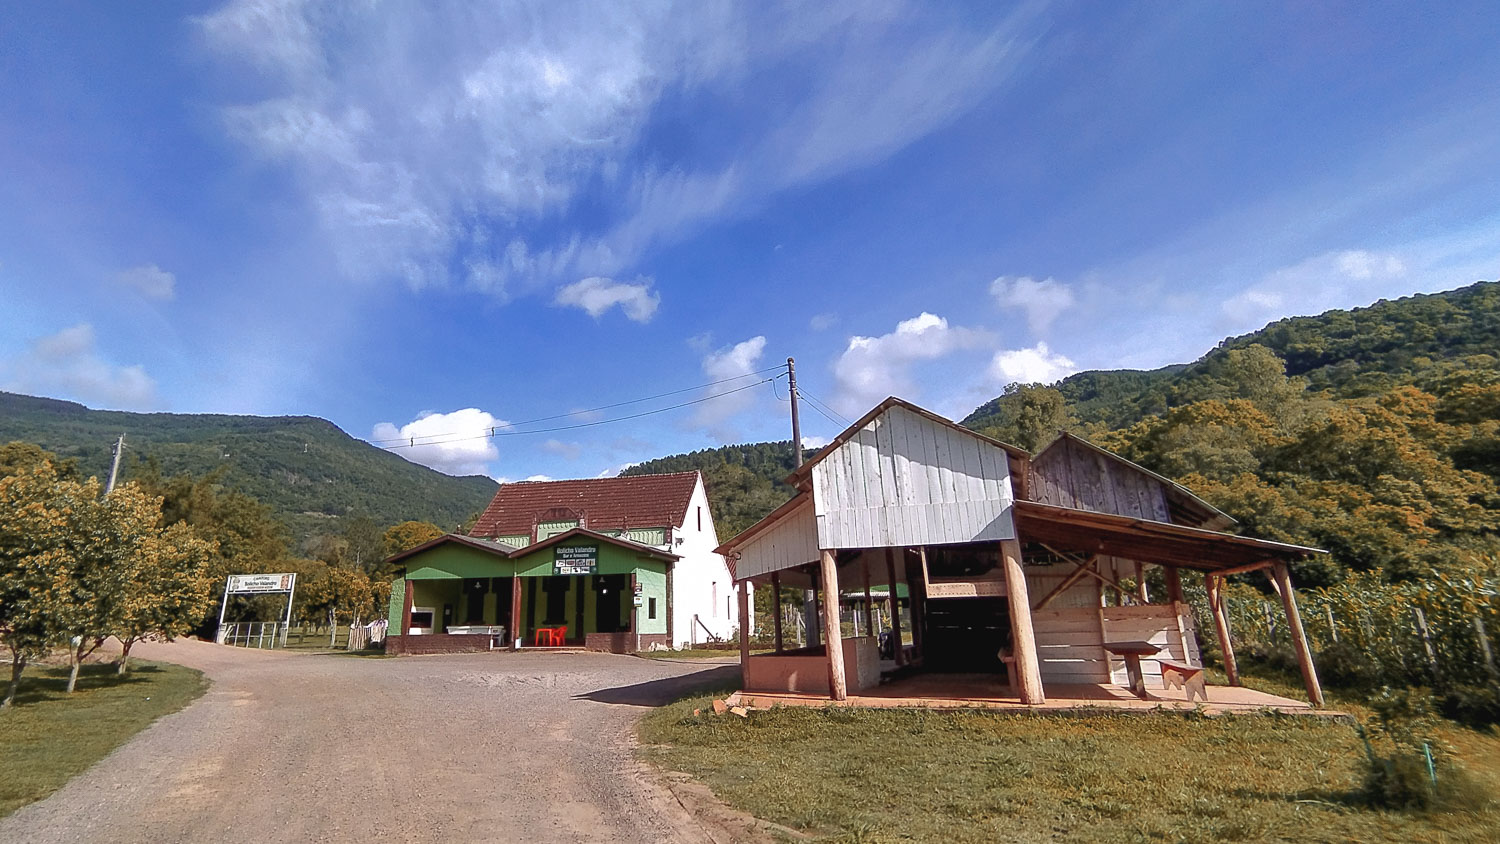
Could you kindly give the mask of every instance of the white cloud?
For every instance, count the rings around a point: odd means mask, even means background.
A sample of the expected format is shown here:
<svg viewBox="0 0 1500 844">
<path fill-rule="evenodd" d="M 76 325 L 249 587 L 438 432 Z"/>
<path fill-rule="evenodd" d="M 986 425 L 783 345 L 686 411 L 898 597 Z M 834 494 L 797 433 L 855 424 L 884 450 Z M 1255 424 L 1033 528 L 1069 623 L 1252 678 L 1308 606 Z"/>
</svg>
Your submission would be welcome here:
<svg viewBox="0 0 1500 844">
<path fill-rule="evenodd" d="M 568 460 L 576 460 L 580 455 L 583 448 L 580 444 L 573 442 L 565 442 L 555 439 L 548 439 L 539 446 L 540 450 L 563 457 Z"/>
<path fill-rule="evenodd" d="M 553 477 L 543 474 L 535 474 L 518 480 L 503 476 L 496 476 L 493 478 L 497 483 L 504 484 L 531 482 L 543 482 L 555 480 Z"/>
<path fill-rule="evenodd" d="M 743 215 L 776 193 L 878 162 L 957 118 L 1005 85 L 1042 21 L 1037 7 L 986 21 L 929 14 L 877 4 L 772 8 L 695 3 L 496 7 L 478 13 L 463 4 L 325 4 L 278 0 L 235 0 L 197 22 L 211 58 L 251 73 L 230 88 L 265 92 L 220 110 L 226 130 L 254 155 L 292 173 L 347 275 L 354 278 L 401 277 L 414 286 L 445 282 L 457 267 L 464 282 L 502 297 L 569 278 L 613 275 L 631 266 L 650 246 L 719 219 Z M 764 118 L 743 126 L 743 136 L 680 165 L 643 149 L 643 140 L 665 93 Z M 771 74 L 793 74 L 807 82 L 796 99 L 752 82 Z M 575 225 L 567 214 L 585 208 L 587 224 Z"/>
<path fill-rule="evenodd" d="M 731 346 L 706 354 L 702 363 L 704 373 L 713 381 L 722 381 L 749 376 L 758 369 L 767 341 L 764 336 L 757 336 Z M 740 390 L 698 405 L 693 418 L 693 424 L 706 429 L 717 439 L 727 443 L 737 438 L 737 430 L 729 424 L 731 419 L 754 405 L 757 391 L 753 389 Z M 714 385 L 705 389 L 704 396 L 722 394 L 754 382 L 745 377 L 745 381 Z"/>
<path fill-rule="evenodd" d="M 989 373 L 992 384 L 998 387 L 1017 382 L 1050 384 L 1078 371 L 1074 362 L 1065 356 L 1051 351 L 1045 342 L 1038 342 L 1034 347 L 996 352 L 991 363 Z"/>
<path fill-rule="evenodd" d="M 604 469 L 594 477 L 599 478 L 610 478 L 619 476 L 624 471 L 635 466 L 639 465 L 639 462 L 626 462 Z"/>
<path fill-rule="evenodd" d="M 9 361 L 0 361 L 0 384 L 7 390 L 20 393 L 69 398 L 114 409 L 135 410 L 160 409 L 155 382 L 140 365 L 117 366 L 104 359 L 98 352 L 94 330 L 91 324 L 83 323 L 31 342 L 28 349 Z"/>
<path fill-rule="evenodd" d="M 838 318 L 837 314 L 829 313 L 814 315 L 809 321 L 809 327 L 814 331 L 824 331 L 835 326 L 838 322 Z"/>
<path fill-rule="evenodd" d="M 1001 307 L 1022 309 L 1025 313 L 1032 335 L 1044 335 L 1059 315 L 1075 304 L 1075 299 L 1072 289 L 1067 285 L 1050 278 L 1038 281 L 1030 277 L 1000 276 L 990 284 L 990 293 Z"/>
<path fill-rule="evenodd" d="M 957 351 L 981 347 L 991 340 L 987 333 L 979 330 L 950 326 L 947 319 L 923 311 L 919 316 L 899 322 L 894 331 L 877 337 L 853 336 L 833 367 L 837 391 L 832 403 L 836 409 L 852 418 L 861 414 L 888 396 L 912 397 L 918 389 L 911 369 L 916 363 L 940 358 Z"/>
<path fill-rule="evenodd" d="M 487 474 L 489 465 L 500 456 L 491 432 L 509 427 L 509 423 L 477 408 L 467 408 L 447 413 L 424 412 L 415 420 L 398 428 L 391 422 L 380 422 L 373 428 L 372 439 L 412 462 L 422 464 L 446 474 L 457 476 Z M 405 444 L 390 441 L 403 440 Z"/>
<path fill-rule="evenodd" d="M 820 449 L 827 445 L 830 441 L 828 438 L 819 436 L 805 435 L 802 438 L 804 449 Z"/>
<path fill-rule="evenodd" d="M 643 323 L 648 322 L 656 312 L 660 299 L 659 295 L 651 291 L 651 279 L 638 279 L 636 283 L 627 283 L 601 277 L 590 277 L 558 289 L 554 300 L 555 304 L 580 308 L 596 319 L 615 306 L 619 306 L 629 319 Z"/>
<path fill-rule="evenodd" d="M 1224 300 L 1221 306 L 1225 330 L 1240 332 L 1258 329 L 1268 321 L 1291 315 L 1314 315 L 1330 309 L 1365 304 L 1382 295 L 1392 280 L 1405 278 L 1408 274 L 1407 262 L 1396 253 L 1361 250 L 1348 250 L 1325 253 L 1268 273 L 1256 282 Z"/>
<path fill-rule="evenodd" d="M 171 300 L 175 294 L 175 277 L 172 273 L 162 270 L 155 263 L 127 269 L 116 276 L 118 282 L 134 288 L 145 297 L 161 300 Z"/>
</svg>

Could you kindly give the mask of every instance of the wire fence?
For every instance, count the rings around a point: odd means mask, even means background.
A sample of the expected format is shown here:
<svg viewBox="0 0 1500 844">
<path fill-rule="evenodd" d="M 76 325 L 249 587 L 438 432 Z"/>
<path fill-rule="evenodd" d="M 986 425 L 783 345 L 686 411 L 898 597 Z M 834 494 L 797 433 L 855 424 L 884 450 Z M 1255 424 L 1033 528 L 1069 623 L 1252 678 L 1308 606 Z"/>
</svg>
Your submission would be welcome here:
<svg viewBox="0 0 1500 844">
<path fill-rule="evenodd" d="M 288 625 L 282 622 L 226 622 L 219 628 L 219 643 L 233 646 L 255 648 L 285 648 L 287 643 Z"/>
</svg>

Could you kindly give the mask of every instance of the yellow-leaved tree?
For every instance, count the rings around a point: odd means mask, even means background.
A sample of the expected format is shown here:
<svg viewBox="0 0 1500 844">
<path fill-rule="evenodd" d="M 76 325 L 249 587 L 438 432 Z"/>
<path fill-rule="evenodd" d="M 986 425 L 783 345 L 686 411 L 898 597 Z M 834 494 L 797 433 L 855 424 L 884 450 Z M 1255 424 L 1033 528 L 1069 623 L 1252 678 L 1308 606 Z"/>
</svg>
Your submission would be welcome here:
<svg viewBox="0 0 1500 844">
<path fill-rule="evenodd" d="M 113 633 L 123 646 L 117 669 L 119 673 L 128 672 L 131 647 L 137 642 L 155 640 L 169 641 L 192 630 L 214 598 L 212 565 L 216 545 L 198 537 L 186 523 L 178 522 L 148 537 L 138 546 L 132 567 L 132 576 L 122 595 Z"/>
</svg>

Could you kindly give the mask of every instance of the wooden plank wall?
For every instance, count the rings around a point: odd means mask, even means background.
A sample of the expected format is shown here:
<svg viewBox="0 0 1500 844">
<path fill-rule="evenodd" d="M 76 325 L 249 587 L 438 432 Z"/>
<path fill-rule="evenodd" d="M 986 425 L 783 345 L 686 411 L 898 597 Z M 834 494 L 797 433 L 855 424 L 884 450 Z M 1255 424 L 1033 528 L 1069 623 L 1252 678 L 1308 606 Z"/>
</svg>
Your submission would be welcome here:
<svg viewBox="0 0 1500 844">
<path fill-rule="evenodd" d="M 1065 438 L 1033 459 L 1031 465 L 1030 494 L 1032 499 L 1041 503 L 1170 523 L 1171 519 L 1164 485 L 1159 481 L 1119 461 Z"/>
<path fill-rule="evenodd" d="M 1174 606 L 1156 604 L 1102 608 L 1105 641 L 1145 641 L 1164 647 L 1164 652 L 1157 658 L 1165 658 L 1194 665 L 1202 665 L 1192 614 L 1187 605 L 1180 603 Z M 1142 668 L 1149 689 L 1160 688 L 1161 665 L 1154 659 L 1142 659 Z M 1112 657 L 1112 680 L 1119 684 L 1128 683 L 1123 659 Z M 1179 617 L 1185 634 L 1179 635 Z"/>
<path fill-rule="evenodd" d="M 1099 612 L 1100 588 L 1097 579 L 1085 577 L 1057 595 L 1044 610 L 1033 612 L 1033 625 L 1043 683 L 1082 684 L 1109 683 L 1110 678 L 1106 655 L 1102 648 L 1103 638 Z M 1077 568 L 1070 565 L 1026 566 L 1028 590 L 1033 602 L 1048 594 Z"/>
<path fill-rule="evenodd" d="M 740 549 L 740 556 L 736 568 L 736 578 L 740 580 L 818 561 L 819 549 L 812 506 L 809 502 L 757 536 Z"/>
<path fill-rule="evenodd" d="M 823 548 L 906 547 L 1015 539 L 1012 515 L 1013 494 L 1007 453 L 1002 449 L 894 405 L 813 467 L 812 476 L 818 543 Z"/>
</svg>

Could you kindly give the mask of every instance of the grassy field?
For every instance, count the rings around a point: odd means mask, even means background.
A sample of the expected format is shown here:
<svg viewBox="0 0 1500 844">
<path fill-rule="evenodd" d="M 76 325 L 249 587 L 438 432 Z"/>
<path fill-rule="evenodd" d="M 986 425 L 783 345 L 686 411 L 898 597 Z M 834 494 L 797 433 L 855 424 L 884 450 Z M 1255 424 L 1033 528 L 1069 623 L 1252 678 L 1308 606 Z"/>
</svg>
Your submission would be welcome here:
<svg viewBox="0 0 1500 844">
<path fill-rule="evenodd" d="M 132 660 L 132 672 L 120 678 L 111 664 L 84 665 L 76 691 L 71 696 L 64 692 L 67 668 L 28 667 L 15 706 L 0 713 L 0 813 L 2 817 L 25 805 L 47 796 L 158 718 L 178 710 L 202 694 L 209 686 L 201 672 L 175 665 Z"/>
<path fill-rule="evenodd" d="M 668 706 L 649 715 L 642 726 L 643 752 L 660 766 L 692 774 L 730 804 L 764 819 L 841 841 L 880 842 L 909 841 L 1289 841 L 1492 842 L 1500 839 L 1500 812 L 1492 806 L 1428 814 L 1370 810 L 1357 797 L 1366 767 L 1362 743 L 1350 725 L 1303 717 L 1258 715 L 1209 719 L 1173 714 L 1058 717 L 960 712 L 788 709 L 751 713 L 749 718 L 692 714 L 708 697 Z M 1500 738 L 1454 728 L 1444 736 L 1482 791 L 1500 794 Z"/>
</svg>

